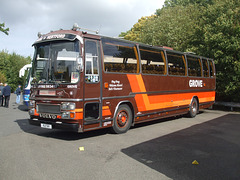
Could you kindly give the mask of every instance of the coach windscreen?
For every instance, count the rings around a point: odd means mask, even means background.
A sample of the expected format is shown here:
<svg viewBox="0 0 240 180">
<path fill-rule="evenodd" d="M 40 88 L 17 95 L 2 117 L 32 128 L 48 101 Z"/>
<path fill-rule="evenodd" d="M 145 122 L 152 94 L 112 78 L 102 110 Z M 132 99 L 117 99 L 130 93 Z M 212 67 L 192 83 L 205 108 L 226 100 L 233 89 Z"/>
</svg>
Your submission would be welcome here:
<svg viewBox="0 0 240 180">
<path fill-rule="evenodd" d="M 72 42 L 66 41 L 53 41 L 55 42 L 50 42 L 38 44 L 35 45 L 35 55 L 33 61 L 32 74 L 33 80 L 37 83 L 43 84 L 48 83 L 77 83 L 79 80 L 79 70 L 78 66 L 81 61 L 81 57 L 79 51 L 79 42 L 77 41 Z"/>
</svg>

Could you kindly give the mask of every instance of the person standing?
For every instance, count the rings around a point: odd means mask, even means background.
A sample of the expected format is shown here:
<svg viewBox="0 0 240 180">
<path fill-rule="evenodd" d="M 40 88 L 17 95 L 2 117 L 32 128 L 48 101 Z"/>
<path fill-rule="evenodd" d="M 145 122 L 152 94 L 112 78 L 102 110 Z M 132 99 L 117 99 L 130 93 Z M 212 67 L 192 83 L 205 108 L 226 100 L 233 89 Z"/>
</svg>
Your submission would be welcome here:
<svg viewBox="0 0 240 180">
<path fill-rule="evenodd" d="M 18 88 L 16 90 L 16 95 L 17 95 L 16 99 L 16 103 L 19 104 L 20 103 L 21 89 L 21 85 L 18 85 Z"/>
<path fill-rule="evenodd" d="M 3 95 L 5 103 L 4 105 L 7 109 L 9 107 L 9 103 L 11 92 L 11 88 L 6 82 L 4 85 L 3 91 Z"/>
<path fill-rule="evenodd" d="M 3 87 L 4 89 L 3 83 L 0 83 L 0 106 L 3 106 L 3 99 L 4 101 L 3 94 Z"/>
</svg>

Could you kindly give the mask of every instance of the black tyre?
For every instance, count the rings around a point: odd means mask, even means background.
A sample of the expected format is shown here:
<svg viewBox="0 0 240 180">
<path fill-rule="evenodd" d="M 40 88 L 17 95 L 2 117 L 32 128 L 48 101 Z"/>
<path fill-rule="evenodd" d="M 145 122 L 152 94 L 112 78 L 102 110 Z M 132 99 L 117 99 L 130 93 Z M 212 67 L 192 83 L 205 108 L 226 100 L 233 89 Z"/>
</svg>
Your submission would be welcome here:
<svg viewBox="0 0 240 180">
<path fill-rule="evenodd" d="M 124 105 L 120 105 L 117 111 L 113 121 L 112 131 L 117 134 L 123 133 L 127 132 L 130 127 L 132 123 L 132 112 L 128 105 L 122 104 Z"/>
<path fill-rule="evenodd" d="M 199 107 L 198 102 L 196 98 L 193 98 L 192 102 L 191 102 L 188 115 L 190 115 L 188 116 L 192 118 L 195 117 L 197 115 L 198 111 L 198 105 Z"/>
</svg>

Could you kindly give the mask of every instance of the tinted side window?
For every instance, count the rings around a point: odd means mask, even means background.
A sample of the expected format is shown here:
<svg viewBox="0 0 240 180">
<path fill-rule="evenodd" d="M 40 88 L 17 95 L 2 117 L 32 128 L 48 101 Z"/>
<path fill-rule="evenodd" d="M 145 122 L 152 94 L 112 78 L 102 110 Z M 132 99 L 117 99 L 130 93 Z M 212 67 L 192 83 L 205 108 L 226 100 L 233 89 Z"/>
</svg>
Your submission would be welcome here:
<svg viewBox="0 0 240 180">
<path fill-rule="evenodd" d="M 139 70 L 138 66 L 139 66 L 137 58 L 137 49 L 135 45 L 135 44 L 128 43 L 120 41 L 119 41 L 113 39 L 103 38 L 102 41 L 104 56 L 104 70 L 107 72 L 112 72 L 131 73 L 137 73 Z"/>
<path fill-rule="evenodd" d="M 214 74 L 214 68 L 213 63 L 210 59 L 209 61 L 210 73 L 210 77 L 214 77 L 215 72 Z"/>
<path fill-rule="evenodd" d="M 99 103 L 87 103 L 85 106 L 85 120 L 89 120 L 98 119 L 99 117 Z"/>
<path fill-rule="evenodd" d="M 184 55 L 170 52 L 167 52 L 168 67 L 168 71 L 169 75 L 184 76 L 186 75 L 185 71 L 186 67 L 185 66 L 185 62 Z"/>
<path fill-rule="evenodd" d="M 198 58 L 187 56 L 188 73 L 189 76 L 201 77 L 202 76 L 201 71 L 202 73 L 201 68 L 201 60 Z"/>
<path fill-rule="evenodd" d="M 209 77 L 209 70 L 208 61 L 206 59 L 202 59 L 203 71 L 204 78 L 205 77 Z"/>
<path fill-rule="evenodd" d="M 141 61 L 142 67 L 142 73 L 149 74 L 166 74 L 166 70 L 165 66 L 166 66 L 164 54 L 164 52 L 160 50 L 151 48 L 144 47 L 140 46 L 139 48 L 140 48 Z"/>
<path fill-rule="evenodd" d="M 98 54 L 96 41 L 88 40 L 86 40 L 85 45 L 85 77 L 87 82 L 97 82 L 99 81 L 98 62 Z"/>
</svg>

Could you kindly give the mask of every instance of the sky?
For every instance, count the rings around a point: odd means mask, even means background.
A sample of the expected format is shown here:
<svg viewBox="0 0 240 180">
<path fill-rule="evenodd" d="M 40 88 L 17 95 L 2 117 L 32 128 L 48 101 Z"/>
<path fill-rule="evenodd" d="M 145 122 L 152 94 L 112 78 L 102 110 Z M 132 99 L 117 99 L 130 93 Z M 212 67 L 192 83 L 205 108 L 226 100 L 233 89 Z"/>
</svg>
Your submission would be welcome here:
<svg viewBox="0 0 240 180">
<path fill-rule="evenodd" d="M 32 57 L 34 53 L 34 49 L 32 45 L 37 39 L 38 32 L 45 34 L 53 30 L 66 29 L 71 29 L 74 23 L 78 23 L 79 27 L 95 30 L 99 30 L 101 35 L 116 37 L 121 33 L 131 29 L 134 24 L 143 16 L 149 16 L 155 13 L 157 9 L 162 8 L 165 0 L 84 0 L 9 0 L 0 0 L 0 23 L 5 23 L 5 27 L 10 29 L 8 36 L 1 32 L 0 33 L 0 51 L 4 50 L 10 53 L 14 52 L 25 57 L 30 56 Z"/>
</svg>

